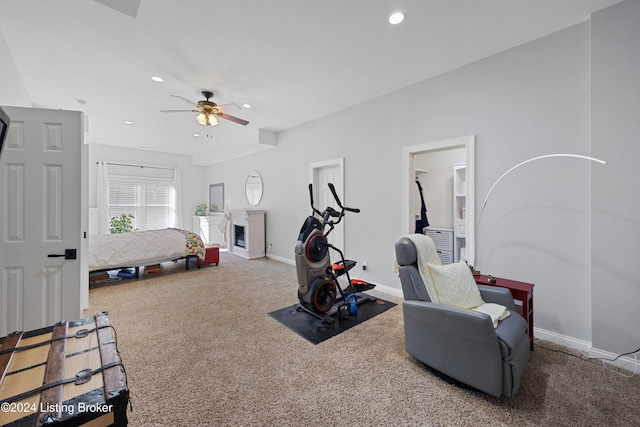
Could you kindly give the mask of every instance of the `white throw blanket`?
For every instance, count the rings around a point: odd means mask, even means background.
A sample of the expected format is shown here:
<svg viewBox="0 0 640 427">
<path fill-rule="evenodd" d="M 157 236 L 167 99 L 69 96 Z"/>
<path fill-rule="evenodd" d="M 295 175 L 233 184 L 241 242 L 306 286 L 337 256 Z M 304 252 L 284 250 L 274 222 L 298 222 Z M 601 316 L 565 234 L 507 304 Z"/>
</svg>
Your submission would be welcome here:
<svg viewBox="0 0 640 427">
<path fill-rule="evenodd" d="M 405 236 L 413 242 L 416 247 L 418 270 L 425 285 L 428 294 L 432 302 L 439 303 L 440 301 L 428 267 L 429 263 L 437 265 L 441 265 L 442 264 L 432 239 L 426 235 L 420 234 L 412 234 Z M 398 275 L 399 269 L 397 261 L 394 255 L 394 270 Z"/>
<path fill-rule="evenodd" d="M 437 253 L 435 245 L 430 237 L 420 234 L 413 234 L 405 236 L 412 241 L 416 247 L 418 269 L 428 294 L 432 302 L 437 303 L 442 303 L 434 280 L 429 268 L 429 264 L 434 265 L 442 265 L 441 261 Z M 470 309 L 489 315 L 495 329 L 498 325 L 499 321 L 504 319 L 510 315 L 510 313 L 505 306 L 493 303 L 485 303 L 479 295 L 478 303 L 483 303 Z M 399 275 L 399 266 L 394 255 L 394 272 Z M 468 281 L 472 281 L 472 285 L 476 286 L 473 278 L 469 277 Z M 463 308 L 471 308 L 465 305 Z M 441 287 L 446 284 L 440 283 Z M 471 271 L 466 271 L 469 275 Z M 456 303 L 452 305 L 458 306 Z"/>
<path fill-rule="evenodd" d="M 486 303 L 472 309 L 475 311 L 487 314 L 491 317 L 492 322 L 494 328 L 497 328 L 499 321 L 504 319 L 510 316 L 510 312 L 505 306 L 493 303 Z"/>
</svg>

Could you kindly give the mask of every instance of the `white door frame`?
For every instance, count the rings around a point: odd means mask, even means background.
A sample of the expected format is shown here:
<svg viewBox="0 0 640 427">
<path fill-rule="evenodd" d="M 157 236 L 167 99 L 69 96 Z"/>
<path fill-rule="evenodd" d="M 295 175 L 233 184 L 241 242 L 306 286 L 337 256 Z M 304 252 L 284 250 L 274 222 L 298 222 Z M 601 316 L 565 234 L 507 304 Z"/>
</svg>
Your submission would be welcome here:
<svg viewBox="0 0 640 427">
<path fill-rule="evenodd" d="M 451 149 L 462 148 L 466 149 L 467 179 L 467 196 L 466 227 L 467 237 L 466 256 L 469 264 L 473 265 L 475 257 L 475 188 L 474 184 L 475 170 L 475 135 L 467 136 L 431 142 L 405 147 L 403 147 L 402 154 L 402 233 L 405 235 L 413 233 L 411 221 L 413 213 L 411 207 L 411 203 L 415 178 L 414 173 L 414 156 L 418 154 Z"/>
<path fill-rule="evenodd" d="M 318 162 L 310 163 L 310 181 L 313 185 L 314 191 L 314 202 L 317 203 L 318 197 L 317 189 L 319 188 L 318 175 L 319 170 L 331 167 L 338 167 L 342 184 L 340 189 L 335 189 L 341 201 L 344 201 L 344 189 L 345 185 L 344 178 L 344 157 Z M 336 243 L 340 249 L 344 252 L 344 239 L 345 231 L 344 222 L 342 222 L 343 232 L 341 233 L 341 237 Z M 320 211 L 325 207 L 318 207 Z"/>
</svg>

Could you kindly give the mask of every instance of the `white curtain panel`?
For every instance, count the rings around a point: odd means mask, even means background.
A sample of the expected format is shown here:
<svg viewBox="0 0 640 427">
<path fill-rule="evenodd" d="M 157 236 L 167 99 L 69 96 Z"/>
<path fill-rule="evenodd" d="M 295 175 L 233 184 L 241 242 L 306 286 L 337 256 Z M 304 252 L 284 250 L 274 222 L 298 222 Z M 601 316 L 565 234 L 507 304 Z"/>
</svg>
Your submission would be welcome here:
<svg viewBox="0 0 640 427">
<path fill-rule="evenodd" d="M 183 227 L 182 208 L 182 196 L 181 171 L 178 169 L 174 169 L 173 187 L 174 187 L 172 195 L 173 195 L 172 208 L 173 206 L 173 227 L 181 229 Z"/>
<path fill-rule="evenodd" d="M 98 234 L 109 234 L 109 226 L 111 218 L 108 205 L 109 195 L 109 189 L 108 168 L 106 162 L 98 162 L 97 187 L 97 205 L 99 214 L 98 217 L 99 221 Z"/>
</svg>

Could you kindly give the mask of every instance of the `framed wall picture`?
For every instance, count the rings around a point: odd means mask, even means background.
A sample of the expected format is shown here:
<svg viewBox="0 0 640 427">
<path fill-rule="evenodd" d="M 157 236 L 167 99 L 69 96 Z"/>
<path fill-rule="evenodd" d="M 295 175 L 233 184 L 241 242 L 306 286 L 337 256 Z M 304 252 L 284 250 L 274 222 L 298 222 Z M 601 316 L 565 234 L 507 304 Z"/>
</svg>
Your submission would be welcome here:
<svg viewBox="0 0 640 427">
<path fill-rule="evenodd" d="M 220 212 L 224 210 L 224 183 L 210 184 L 209 194 L 210 198 L 209 205 L 209 212 Z"/>
</svg>

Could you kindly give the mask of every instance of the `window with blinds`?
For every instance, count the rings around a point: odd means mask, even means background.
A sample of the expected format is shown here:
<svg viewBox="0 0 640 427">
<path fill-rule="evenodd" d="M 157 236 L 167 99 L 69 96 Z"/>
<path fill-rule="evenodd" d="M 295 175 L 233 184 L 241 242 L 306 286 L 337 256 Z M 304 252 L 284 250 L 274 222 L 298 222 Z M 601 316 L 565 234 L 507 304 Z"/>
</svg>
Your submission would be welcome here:
<svg viewBox="0 0 640 427">
<path fill-rule="evenodd" d="M 141 230 L 163 229 L 173 225 L 172 215 L 173 209 L 172 205 L 173 181 L 164 179 L 121 176 L 109 176 L 109 208 L 111 217 L 118 216 L 122 214 L 130 214 L 134 215 L 133 226 Z"/>
</svg>

